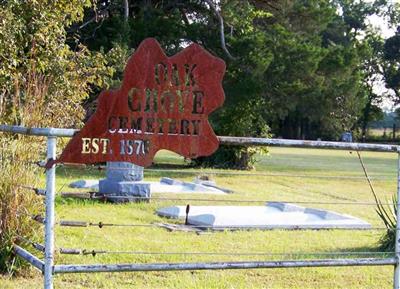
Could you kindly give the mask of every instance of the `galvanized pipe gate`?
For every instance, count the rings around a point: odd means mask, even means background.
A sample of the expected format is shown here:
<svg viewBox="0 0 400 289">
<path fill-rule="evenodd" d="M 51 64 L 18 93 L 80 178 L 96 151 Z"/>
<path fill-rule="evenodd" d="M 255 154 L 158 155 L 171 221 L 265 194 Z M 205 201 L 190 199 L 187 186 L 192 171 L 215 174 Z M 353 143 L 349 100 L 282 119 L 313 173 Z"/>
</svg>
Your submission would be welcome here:
<svg viewBox="0 0 400 289">
<path fill-rule="evenodd" d="M 144 271 L 204 270 L 227 269 L 281 268 L 352 266 L 375 266 L 394 265 L 394 275 L 393 288 L 400 289 L 400 267 L 399 263 L 400 257 L 400 222 L 396 223 L 395 257 L 389 258 L 325 259 L 327 260 L 281 261 L 239 262 L 186 263 L 165 263 L 143 264 L 106 264 L 84 265 L 54 265 L 54 257 L 55 193 L 55 165 L 46 170 L 45 202 L 46 206 L 45 225 L 45 251 L 44 262 L 19 246 L 15 246 L 16 254 L 44 273 L 44 289 L 53 289 L 53 274 L 64 273 L 109 272 Z M 236 137 L 219 137 L 220 143 L 228 145 L 271 146 L 304 147 L 309 148 L 322 148 L 365 151 L 394 152 L 398 154 L 397 199 L 397 205 L 400 209 L 400 147 L 392 145 L 314 141 Z M 47 160 L 56 158 L 56 145 L 57 137 L 72 137 L 78 130 L 51 128 L 27 128 L 19 126 L 0 125 L 0 131 L 21 134 L 47 137 Z M 400 220 L 400 210 L 397 210 L 397 220 Z"/>
</svg>

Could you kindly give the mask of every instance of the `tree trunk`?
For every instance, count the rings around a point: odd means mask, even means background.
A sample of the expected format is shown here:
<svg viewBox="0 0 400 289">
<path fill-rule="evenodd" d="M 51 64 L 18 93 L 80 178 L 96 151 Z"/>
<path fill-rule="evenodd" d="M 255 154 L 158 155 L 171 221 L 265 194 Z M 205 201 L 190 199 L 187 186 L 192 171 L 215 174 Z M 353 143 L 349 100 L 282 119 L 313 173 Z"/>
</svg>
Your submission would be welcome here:
<svg viewBox="0 0 400 289">
<path fill-rule="evenodd" d="M 124 17 L 125 21 L 128 21 L 129 15 L 129 0 L 125 0 L 123 1 L 124 11 Z"/>
<path fill-rule="evenodd" d="M 397 124 L 393 123 L 393 131 L 392 136 L 393 142 L 395 142 L 396 136 L 396 125 Z"/>
<path fill-rule="evenodd" d="M 367 128 L 370 116 L 371 108 L 371 104 L 372 100 L 373 99 L 369 98 L 367 103 L 364 109 L 362 123 L 362 141 L 365 142 L 366 138 Z"/>
</svg>

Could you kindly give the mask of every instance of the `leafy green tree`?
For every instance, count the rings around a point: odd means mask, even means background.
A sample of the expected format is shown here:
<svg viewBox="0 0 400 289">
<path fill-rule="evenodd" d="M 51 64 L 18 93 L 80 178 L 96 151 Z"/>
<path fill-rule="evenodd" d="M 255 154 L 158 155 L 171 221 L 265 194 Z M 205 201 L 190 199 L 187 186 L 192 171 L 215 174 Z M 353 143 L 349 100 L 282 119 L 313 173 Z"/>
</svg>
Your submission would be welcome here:
<svg viewBox="0 0 400 289">
<path fill-rule="evenodd" d="M 18 124 L 52 126 L 78 126 L 84 112 L 81 105 L 82 101 L 87 98 L 93 86 L 104 86 L 113 73 L 113 68 L 108 67 L 106 57 L 102 54 L 89 51 L 86 47 L 79 45 L 72 48 L 66 44 L 66 28 L 73 23 L 82 19 L 85 7 L 91 6 L 91 1 L 19 1 L 9 0 L 0 5 L 0 60 L 0 108 L 2 121 Z M 29 94 L 26 89 L 29 85 L 29 81 L 41 81 L 41 89 L 45 90 L 41 101 L 42 111 L 42 117 L 33 123 L 27 124 L 23 110 L 24 106 L 29 106 Z"/>
<path fill-rule="evenodd" d="M 386 87 L 390 89 L 394 92 L 395 96 L 395 101 L 397 104 L 400 103 L 400 68 L 399 70 L 400 64 L 400 31 L 399 28 L 395 35 L 387 39 L 384 44 L 384 58 L 387 62 L 387 66 L 384 72 Z"/>
<path fill-rule="evenodd" d="M 345 22 L 348 28 L 349 34 L 352 35 L 353 42 L 358 43 L 361 67 L 361 73 L 362 77 L 360 87 L 360 94 L 365 100 L 365 105 L 359 118 L 359 125 L 360 123 L 362 137 L 365 138 L 368 123 L 383 117 L 382 111 L 380 107 L 384 99 L 391 98 L 388 94 L 384 92 L 377 93 L 374 88 L 385 78 L 386 71 L 390 70 L 390 63 L 385 59 L 384 50 L 384 40 L 380 34 L 380 31 L 377 31 L 367 24 L 366 17 L 373 15 L 379 15 L 382 19 L 391 20 L 393 25 L 397 21 L 393 14 L 397 9 L 397 5 L 393 3 L 384 0 L 367 2 L 337 1 L 343 8 L 343 14 Z"/>
<path fill-rule="evenodd" d="M 343 37 L 345 27 L 343 19 L 337 14 L 337 7 L 330 1 L 263 1 L 262 7 L 272 14 L 263 27 L 266 36 L 266 45 L 271 50 L 272 60 L 264 75 L 264 86 L 265 118 L 269 120 L 273 134 L 288 138 L 312 138 L 323 137 L 330 138 L 334 137 L 346 127 L 351 127 L 355 117 L 359 112 L 359 108 L 354 107 L 357 97 L 357 89 L 349 89 L 355 82 L 356 72 L 358 61 L 357 49 L 349 44 L 350 40 Z"/>
<path fill-rule="evenodd" d="M 105 86 L 110 82 L 114 68 L 109 66 L 109 57 L 119 55 L 115 49 L 107 55 L 90 51 L 82 45 L 72 47 L 66 44 L 67 28 L 74 23 L 82 19 L 85 8 L 91 5 L 90 1 L 71 0 L 65 1 L 25 1 L 9 0 L 0 2 L 0 122 L 31 127 L 36 126 L 45 126 L 78 127 L 84 115 L 82 103 L 96 86 Z M 13 254 L 13 244 L 19 240 L 20 236 L 30 239 L 37 237 L 38 226 L 33 223 L 29 214 L 39 214 L 43 212 L 42 199 L 26 191 L 20 186 L 36 186 L 38 169 L 32 162 L 43 158 L 43 139 L 1 133 L 0 138 L 0 169 L 1 173 L 0 184 L 0 272 L 12 273 L 23 265 Z"/>
<path fill-rule="evenodd" d="M 381 0 L 370 3 L 344 0 L 327 1 L 306 0 L 300 1 L 289 0 L 215 1 L 126 1 L 100 2 L 95 14 L 92 10 L 86 11 L 84 23 L 73 30 L 83 44 L 96 51 L 107 51 L 116 45 L 135 48 L 145 37 L 154 37 L 158 39 L 168 54 L 174 54 L 190 42 L 199 43 L 214 54 L 226 59 L 228 68 L 224 83 L 227 98 L 224 107 L 211 117 L 217 134 L 244 136 L 266 136 L 270 132 L 277 136 L 292 138 L 336 138 L 344 131 L 355 129 L 363 120 L 368 121 L 381 97 L 369 93 L 367 78 L 375 64 L 367 61 L 374 51 L 367 40 L 362 37 L 368 29 L 366 18 L 371 15 L 388 13 L 388 1 Z"/>
<path fill-rule="evenodd" d="M 187 1 L 172 0 L 164 1 L 117 1 L 100 0 L 94 8 L 87 3 L 81 6 L 64 28 L 60 42 L 66 52 L 62 54 L 64 58 L 73 57 L 75 66 L 66 65 L 73 70 L 88 75 L 85 83 L 77 81 L 85 78 L 80 77 L 68 85 L 73 88 L 72 102 L 77 119 L 82 117 L 83 109 L 76 109 L 88 95 L 95 97 L 103 85 L 117 86 L 122 76 L 123 64 L 130 53 L 130 49 L 137 46 L 145 37 L 156 37 L 168 54 L 174 54 L 191 42 L 199 43 L 214 54 L 226 59 L 228 69 L 224 82 L 227 99 L 224 107 L 211 117 L 217 133 L 242 136 L 266 136 L 271 131 L 274 135 L 292 138 L 336 138 L 344 130 L 351 130 L 361 123 L 366 123 L 382 96 L 371 95 L 369 82 L 365 80 L 373 74 L 374 61 L 367 61 L 375 51 L 369 42 L 362 37 L 368 29 L 366 18 L 371 15 L 388 13 L 390 5 L 384 0 L 375 1 L 370 3 L 345 0 L 323 1 L 310 0 L 296 1 L 292 0 L 206 1 L 191 0 Z M 62 62 L 53 64 L 56 71 L 65 71 L 61 66 Z M 85 60 L 79 61 L 76 51 Z M 10 47 L 10 54 L 18 51 Z M 68 83 L 61 78 L 60 83 Z"/>
<path fill-rule="evenodd" d="M 384 41 L 378 33 L 374 31 L 367 31 L 367 34 L 365 38 L 366 47 L 365 51 L 366 53 L 363 70 L 363 91 L 365 95 L 366 103 L 361 115 L 360 120 L 361 134 L 363 139 L 366 139 L 368 125 L 370 122 L 379 120 L 383 118 L 383 112 L 380 106 L 384 100 L 390 98 L 387 94 L 383 92 L 377 93 L 373 87 L 378 86 L 384 77 L 384 72 L 387 68 L 387 63 L 384 59 L 383 52 L 383 47 Z"/>
</svg>

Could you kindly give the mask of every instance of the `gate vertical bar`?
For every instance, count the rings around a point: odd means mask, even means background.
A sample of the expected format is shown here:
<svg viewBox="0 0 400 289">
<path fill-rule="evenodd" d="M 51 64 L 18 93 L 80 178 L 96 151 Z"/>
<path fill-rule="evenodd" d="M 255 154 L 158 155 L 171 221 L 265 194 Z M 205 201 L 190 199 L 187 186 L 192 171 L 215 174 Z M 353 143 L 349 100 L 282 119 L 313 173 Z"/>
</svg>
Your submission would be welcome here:
<svg viewBox="0 0 400 289">
<path fill-rule="evenodd" d="M 400 263 L 399 265 L 400 257 L 400 205 L 400 148 L 398 148 L 398 153 L 397 151 L 398 159 L 398 166 L 397 171 L 398 169 L 397 184 L 397 207 L 396 222 L 395 243 L 395 248 L 396 262 L 394 276 L 394 289 L 400 289 Z"/>
<path fill-rule="evenodd" d="M 54 232 L 55 214 L 54 210 L 55 192 L 55 172 L 56 168 L 54 164 L 52 167 L 47 169 L 46 174 L 46 204 L 45 227 L 45 240 L 44 281 L 44 289 L 53 289 L 53 278 L 54 256 Z M 55 160 L 56 156 L 56 137 L 50 136 L 47 139 L 47 160 Z"/>
</svg>

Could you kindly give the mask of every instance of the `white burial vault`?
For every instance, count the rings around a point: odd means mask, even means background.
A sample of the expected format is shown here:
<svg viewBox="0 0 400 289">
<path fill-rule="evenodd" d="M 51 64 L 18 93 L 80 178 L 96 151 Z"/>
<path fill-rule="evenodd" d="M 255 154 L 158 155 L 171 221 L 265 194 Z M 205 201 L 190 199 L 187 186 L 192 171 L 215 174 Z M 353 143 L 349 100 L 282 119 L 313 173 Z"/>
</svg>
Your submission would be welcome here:
<svg viewBox="0 0 400 289">
<path fill-rule="evenodd" d="M 188 217 L 188 224 L 190 225 L 207 228 L 214 230 L 220 230 L 255 229 L 336 229 L 367 229 L 372 226 L 363 220 L 347 215 L 319 209 L 307 208 L 291 204 L 275 202 L 271 202 L 263 206 L 190 206 Z M 186 219 L 186 206 L 173 206 L 162 208 L 157 210 L 157 214 L 164 217 Z"/>
<path fill-rule="evenodd" d="M 192 182 L 186 182 L 174 179 L 163 177 L 159 182 L 143 181 L 138 181 L 134 183 L 141 184 L 150 184 L 150 193 L 164 193 L 187 194 L 210 194 L 225 195 L 228 190 L 221 188 L 216 187 L 215 185 L 207 182 L 195 180 Z M 80 181 L 75 181 L 69 184 L 69 187 L 74 188 L 79 188 L 90 189 L 98 191 L 99 189 L 99 180 L 78 180 Z"/>
</svg>

